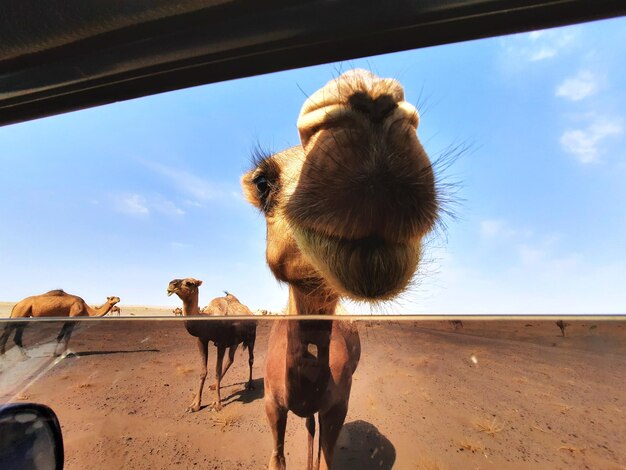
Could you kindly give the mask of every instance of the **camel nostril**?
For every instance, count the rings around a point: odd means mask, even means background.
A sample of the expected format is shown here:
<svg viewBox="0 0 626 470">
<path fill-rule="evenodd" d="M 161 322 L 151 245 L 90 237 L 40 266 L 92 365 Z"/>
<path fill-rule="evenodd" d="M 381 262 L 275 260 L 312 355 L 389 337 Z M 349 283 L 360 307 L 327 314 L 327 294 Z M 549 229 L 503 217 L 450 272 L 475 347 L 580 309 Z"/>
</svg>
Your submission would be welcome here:
<svg viewBox="0 0 626 470">
<path fill-rule="evenodd" d="M 375 99 L 373 99 L 367 94 L 363 92 L 356 92 L 348 100 L 348 102 L 353 109 L 368 116 L 373 123 L 381 123 L 393 110 L 397 108 L 397 103 L 391 95 L 382 95 Z"/>
</svg>

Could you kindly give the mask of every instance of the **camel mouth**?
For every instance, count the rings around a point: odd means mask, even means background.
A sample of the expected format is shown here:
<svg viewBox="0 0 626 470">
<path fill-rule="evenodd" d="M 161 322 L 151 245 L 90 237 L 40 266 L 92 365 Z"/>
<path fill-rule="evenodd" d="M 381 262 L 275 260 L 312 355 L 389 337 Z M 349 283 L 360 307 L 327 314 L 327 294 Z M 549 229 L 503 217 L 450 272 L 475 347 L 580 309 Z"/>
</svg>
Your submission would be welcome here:
<svg viewBox="0 0 626 470">
<path fill-rule="evenodd" d="M 419 241 L 395 242 L 376 237 L 368 237 L 357 239 L 347 239 L 323 234 L 309 228 L 294 228 L 294 235 L 299 248 L 315 267 L 340 294 L 353 300 L 371 302 L 384 301 L 395 297 L 406 289 L 417 269 L 421 255 L 421 246 Z"/>
<path fill-rule="evenodd" d="M 167 295 L 168 297 L 175 293 L 177 291 L 173 290 L 167 289 Z"/>
</svg>

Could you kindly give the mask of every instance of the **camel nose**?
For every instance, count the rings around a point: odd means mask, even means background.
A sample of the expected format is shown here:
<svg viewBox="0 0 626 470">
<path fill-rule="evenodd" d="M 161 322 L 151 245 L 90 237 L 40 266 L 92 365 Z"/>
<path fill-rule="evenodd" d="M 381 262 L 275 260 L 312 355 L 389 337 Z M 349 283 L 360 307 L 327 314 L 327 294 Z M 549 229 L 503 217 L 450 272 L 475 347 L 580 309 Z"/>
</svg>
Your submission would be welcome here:
<svg viewBox="0 0 626 470">
<path fill-rule="evenodd" d="M 375 98 L 364 92 L 357 92 L 348 98 L 348 104 L 352 109 L 365 115 L 374 123 L 379 124 L 393 112 L 399 105 L 391 95 L 382 95 Z"/>
<path fill-rule="evenodd" d="M 369 124 L 380 125 L 385 133 L 399 122 L 406 122 L 410 127 L 417 129 L 419 122 L 419 115 L 415 107 L 405 101 L 404 91 L 400 83 L 393 79 L 380 78 L 370 72 L 362 70 L 353 70 L 346 73 L 327 84 L 308 98 L 303 105 L 298 121 L 301 144 L 306 150 L 313 137 L 321 131 L 333 129 L 361 128 L 369 132 Z"/>
</svg>

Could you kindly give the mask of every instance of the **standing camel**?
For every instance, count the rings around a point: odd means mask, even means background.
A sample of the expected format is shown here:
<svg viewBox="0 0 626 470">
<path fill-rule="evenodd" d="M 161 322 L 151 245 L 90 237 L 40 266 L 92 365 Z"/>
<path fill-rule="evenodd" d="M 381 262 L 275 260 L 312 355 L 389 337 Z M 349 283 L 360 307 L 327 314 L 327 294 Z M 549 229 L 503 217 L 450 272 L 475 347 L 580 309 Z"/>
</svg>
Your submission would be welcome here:
<svg viewBox="0 0 626 470">
<path fill-rule="evenodd" d="M 183 315 L 183 311 L 180 307 L 176 307 L 172 312 L 173 312 L 175 316 L 181 316 Z"/>
<path fill-rule="evenodd" d="M 111 315 L 116 314 L 117 314 L 118 318 L 121 314 L 121 308 L 116 305 L 117 306 L 113 306 L 110 311 Z"/>
<path fill-rule="evenodd" d="M 66 293 L 62 290 L 53 290 L 43 294 L 29 297 L 20 301 L 13 307 L 10 318 L 24 318 L 33 317 L 37 318 L 48 317 L 101 317 L 105 315 L 121 300 L 118 296 L 108 297 L 105 303 L 100 308 L 92 308 L 80 297 Z M 0 339 L 0 355 L 5 354 L 6 343 L 12 330 L 15 330 L 14 342 L 23 353 L 22 334 L 27 323 L 19 322 L 6 324 L 4 331 Z M 62 351 L 66 350 L 74 327 L 77 322 L 65 322 L 57 338 L 57 344 L 54 355 L 60 355 L 59 347 L 63 341 Z"/>
<path fill-rule="evenodd" d="M 216 320 L 202 321 L 197 319 L 185 320 L 185 326 L 189 334 L 197 338 L 197 343 L 201 358 L 201 369 L 199 389 L 187 411 L 194 412 L 201 410 L 201 401 L 204 384 L 207 375 L 208 345 L 211 340 L 217 348 L 216 371 L 216 384 L 209 389 L 216 389 L 216 399 L 211 406 L 213 410 L 218 411 L 222 409 L 221 402 L 220 385 L 222 379 L 234 361 L 235 353 L 239 344 L 243 342 L 243 349 L 248 348 L 249 358 L 249 380 L 246 386 L 246 390 L 253 390 L 252 377 L 252 369 L 254 361 L 254 347 L 256 336 L 256 321 L 228 320 Z M 205 317 L 242 314 L 251 315 L 250 310 L 231 294 L 214 299 L 205 309 L 204 313 L 200 311 L 198 305 L 199 287 L 203 282 L 192 278 L 175 279 L 170 282 L 167 289 L 168 296 L 175 293 L 183 302 L 183 316 L 190 317 Z M 222 367 L 224 355 L 228 348 L 228 362 Z"/>
<path fill-rule="evenodd" d="M 242 186 L 247 199 L 266 216 L 266 260 L 275 278 L 289 285 L 288 315 L 331 315 L 336 312 L 340 298 L 377 302 L 394 298 L 407 288 L 418 267 L 423 239 L 433 228 L 438 218 L 439 207 L 432 166 L 416 135 L 419 118 L 416 109 L 405 101 L 402 85 L 391 79 L 381 79 L 366 71 L 353 70 L 332 81 L 305 101 L 298 122 L 301 145 L 256 159 L 256 167 L 242 177 Z M 288 411 L 305 418 L 309 435 L 307 468 L 312 469 L 316 412 L 319 422 L 318 466 L 324 470 L 331 467 L 336 443 L 347 413 L 352 379 L 360 357 L 360 342 L 357 330 L 349 321 L 317 320 L 275 321 L 270 334 L 265 373 L 265 408 L 273 436 L 273 451 L 269 464 L 271 470 L 285 469 L 284 441 Z"/>
</svg>

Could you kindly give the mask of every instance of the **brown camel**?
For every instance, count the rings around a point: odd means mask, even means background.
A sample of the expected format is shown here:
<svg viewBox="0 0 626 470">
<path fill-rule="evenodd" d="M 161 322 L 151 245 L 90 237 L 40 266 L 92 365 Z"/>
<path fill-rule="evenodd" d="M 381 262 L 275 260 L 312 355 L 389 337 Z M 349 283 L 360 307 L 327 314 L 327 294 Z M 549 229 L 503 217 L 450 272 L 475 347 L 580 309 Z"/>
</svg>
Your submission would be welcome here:
<svg viewBox="0 0 626 470">
<path fill-rule="evenodd" d="M 276 154 L 257 158 L 256 167 L 242 177 L 242 185 L 247 199 L 265 214 L 267 234 L 266 258 L 271 271 L 278 280 L 289 284 L 288 315 L 330 315 L 336 312 L 340 297 L 378 303 L 395 297 L 407 288 L 418 267 L 423 239 L 433 228 L 438 218 L 439 206 L 432 166 L 417 137 L 418 113 L 404 98 L 403 87 L 393 79 L 381 79 L 366 71 L 353 70 L 330 82 L 305 101 L 298 122 L 301 144 Z M 317 463 L 323 470 L 331 467 L 336 443 L 347 413 L 352 379 L 360 357 L 360 343 L 357 330 L 350 321 L 310 320 L 283 320 L 274 322 L 270 335 L 264 380 L 266 412 L 273 436 L 274 446 L 269 469 L 285 469 L 284 441 L 288 410 L 305 419 L 308 432 L 308 469 L 313 467 L 314 415 L 318 413 L 320 432 Z"/>
<path fill-rule="evenodd" d="M 183 314 L 183 310 L 179 307 L 178 307 L 171 311 L 173 312 L 175 316 L 182 316 Z"/>
<path fill-rule="evenodd" d="M 239 344 L 243 343 L 243 349 L 248 348 L 249 358 L 249 380 L 246 386 L 246 390 L 253 390 L 252 377 L 252 369 L 254 361 L 254 347 L 256 336 L 256 321 L 228 320 L 216 320 L 204 321 L 194 319 L 185 321 L 185 326 L 189 334 L 196 337 L 201 359 L 201 369 L 199 389 L 187 411 L 195 412 L 200 410 L 203 387 L 207 374 L 208 344 L 212 341 L 217 348 L 216 371 L 216 384 L 209 389 L 216 389 L 216 399 L 210 407 L 217 412 L 222 408 L 221 401 L 220 387 L 221 381 L 234 360 L 235 353 Z M 168 296 L 175 293 L 183 302 L 183 315 L 187 317 L 209 317 L 222 315 L 237 314 L 244 311 L 250 312 L 248 308 L 239 302 L 237 298 L 231 294 L 213 300 L 206 308 L 206 314 L 199 311 L 198 304 L 199 287 L 203 282 L 192 278 L 185 279 L 175 279 L 170 282 L 167 289 Z M 224 355 L 228 348 L 228 362 L 222 367 Z"/>
<path fill-rule="evenodd" d="M 37 318 L 58 317 L 101 317 L 105 315 L 120 301 L 119 297 L 107 297 L 107 301 L 100 308 L 92 308 L 80 297 L 66 293 L 62 290 L 53 290 L 44 294 L 28 297 L 17 303 L 12 309 L 11 318 L 24 318 L 33 317 Z M 14 343 L 23 351 L 22 336 L 26 323 L 21 322 L 13 323 L 7 323 L 0 339 L 0 355 L 5 353 L 6 343 L 12 330 L 15 330 Z M 65 322 L 57 338 L 57 346 L 55 350 L 55 355 L 60 355 L 59 348 L 63 341 L 62 351 L 66 350 L 74 327 L 77 322 Z"/>
<path fill-rule="evenodd" d="M 115 314 L 119 317 L 121 313 L 121 309 L 116 305 L 117 306 L 113 306 L 110 311 L 111 315 Z"/>
<path fill-rule="evenodd" d="M 215 298 L 205 307 L 201 308 L 201 313 L 209 315 L 220 315 L 224 316 L 233 315 L 248 316 L 253 314 L 248 307 L 240 303 L 236 297 L 227 291 L 224 291 L 225 296 Z"/>
</svg>

